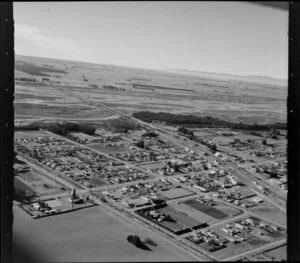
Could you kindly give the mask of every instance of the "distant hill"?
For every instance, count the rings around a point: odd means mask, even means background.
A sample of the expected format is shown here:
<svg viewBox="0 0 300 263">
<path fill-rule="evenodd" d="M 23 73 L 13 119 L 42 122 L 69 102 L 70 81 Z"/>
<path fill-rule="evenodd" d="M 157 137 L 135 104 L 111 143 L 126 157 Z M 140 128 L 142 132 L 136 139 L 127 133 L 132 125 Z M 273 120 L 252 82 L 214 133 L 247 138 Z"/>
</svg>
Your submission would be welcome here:
<svg viewBox="0 0 300 263">
<path fill-rule="evenodd" d="M 163 73 L 180 75 L 197 77 L 207 79 L 223 81 L 246 82 L 250 83 L 274 85 L 287 87 L 287 79 L 278 79 L 265 76 L 247 75 L 238 75 L 222 73 L 217 73 L 201 71 L 180 69 L 150 69 L 112 65 L 98 63 L 94 63 L 74 61 L 59 59 L 41 58 L 29 56 L 19 55 L 16 54 L 16 65 L 21 64 L 25 62 L 30 62 L 32 63 L 42 61 L 55 61 L 61 64 L 68 64 L 86 66 L 95 66 L 109 68 L 110 70 L 114 69 L 114 71 L 125 69 L 130 70 L 137 70 L 146 73 L 152 74 Z M 48 72 L 49 72 L 49 67 L 46 67 Z"/>
<path fill-rule="evenodd" d="M 177 74 L 187 75 L 196 77 L 200 77 L 217 80 L 215 79 L 226 81 L 240 81 L 253 83 L 260 84 L 265 84 L 283 86 L 287 86 L 287 79 L 279 79 L 266 76 L 252 75 L 238 75 L 223 73 L 216 73 L 201 71 L 190 70 L 178 69 L 169 69 L 165 70 L 162 70 L 165 72 Z"/>
</svg>

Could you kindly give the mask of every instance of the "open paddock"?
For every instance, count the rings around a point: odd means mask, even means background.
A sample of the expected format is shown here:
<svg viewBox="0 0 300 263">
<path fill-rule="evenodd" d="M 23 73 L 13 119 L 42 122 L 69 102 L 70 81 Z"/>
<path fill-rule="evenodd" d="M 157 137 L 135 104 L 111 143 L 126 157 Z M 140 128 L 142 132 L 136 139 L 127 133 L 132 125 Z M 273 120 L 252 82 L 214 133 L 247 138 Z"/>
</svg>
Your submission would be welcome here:
<svg viewBox="0 0 300 263">
<path fill-rule="evenodd" d="M 18 173 L 18 174 L 15 178 L 15 179 L 19 179 L 21 181 L 25 184 L 38 195 L 47 195 L 58 194 L 62 193 L 66 191 L 65 187 L 60 184 L 59 183 L 54 181 L 47 177 L 46 177 L 39 173 L 33 170 L 31 170 L 31 171 L 23 173 Z"/>
<path fill-rule="evenodd" d="M 182 187 L 178 188 L 174 187 L 176 188 L 172 188 L 165 191 L 161 191 L 161 194 L 167 198 L 168 200 L 180 198 L 196 194 L 196 193 Z"/>
<path fill-rule="evenodd" d="M 224 79 L 224 76 L 216 75 L 212 75 L 209 80 L 203 81 L 203 73 L 191 74 L 185 71 L 166 72 L 166 73 L 148 71 L 137 69 L 104 65 L 87 65 L 86 63 L 74 62 L 63 62 L 52 59 L 25 57 L 22 56 L 22 61 L 31 65 L 35 69 L 45 69 L 45 65 L 52 65 L 51 69 L 58 69 L 69 74 L 59 73 L 54 73 L 61 75 L 61 83 L 79 95 L 90 98 L 95 101 L 117 104 L 123 104 L 122 108 L 132 113 L 141 102 L 144 110 L 153 103 L 159 103 L 163 100 L 165 104 L 174 103 L 176 100 L 177 108 L 175 106 L 165 107 L 170 112 L 182 112 L 186 114 L 192 114 L 212 116 L 239 121 L 255 122 L 286 121 L 286 88 L 286 84 L 280 83 L 273 83 L 269 86 L 262 85 L 259 83 L 250 83 L 245 78 L 237 84 L 236 80 L 230 79 Z M 52 80 L 58 81 L 51 77 L 49 84 L 45 83 L 29 84 L 32 88 L 31 93 L 35 89 L 37 92 L 42 91 L 55 90 L 50 86 Z M 113 83 L 128 84 L 125 90 L 118 90 L 114 91 L 102 89 L 103 85 L 116 85 Z M 16 91 L 18 91 L 25 86 L 29 86 L 27 83 L 19 82 Z M 153 92 L 146 91 L 149 80 L 152 86 Z M 140 88 L 129 88 L 134 84 L 147 86 Z M 184 80 L 188 76 L 190 84 L 188 88 Z M 92 85 L 96 85 L 100 88 L 88 88 Z M 222 78 L 222 87 L 220 90 L 220 78 Z M 20 57 L 17 56 L 16 60 L 18 64 Z M 16 70 L 17 74 L 22 72 Z M 141 81 L 146 83 L 135 83 Z M 131 104 L 133 100 L 136 104 Z M 155 111 L 155 107 L 151 107 Z M 26 74 L 27 77 L 31 76 Z"/>
<path fill-rule="evenodd" d="M 161 213 L 168 214 L 177 222 L 174 222 L 164 221 L 157 223 L 159 224 L 173 232 L 174 232 L 185 229 L 194 227 L 206 222 L 200 221 L 198 221 L 191 217 L 179 211 L 178 211 L 171 206 L 167 206 L 157 210 Z"/>
<path fill-rule="evenodd" d="M 194 261 L 197 259 L 159 238 L 150 231 L 132 224 L 106 212 L 104 209 L 98 206 L 80 210 L 55 216 L 47 217 L 36 220 L 29 217 L 18 207 L 14 205 L 14 214 L 13 237 L 14 252 L 15 254 L 18 247 L 25 246 L 28 251 L 35 254 L 39 251 L 44 261 L 63 262 L 82 262 L 87 261 L 91 262 L 95 261 L 100 262 L 130 262 L 153 261 Z M 148 237 L 152 239 L 158 246 L 151 246 L 152 251 L 142 250 L 127 242 L 126 238 L 128 234 L 135 234 L 140 236 L 142 240 Z"/>
<path fill-rule="evenodd" d="M 90 107 L 85 106 L 81 106 L 77 104 L 74 104 L 66 106 L 59 105 L 53 104 L 45 104 L 27 103 L 15 102 L 15 113 L 21 115 L 34 115 L 46 117 L 50 117 L 71 118 L 75 119 L 78 118 L 102 118 L 107 117 L 113 114 L 105 110 L 101 110 Z"/>
<path fill-rule="evenodd" d="M 96 187 L 99 187 L 109 185 L 106 181 L 100 179 L 95 177 L 92 177 L 90 181 L 90 183 Z"/>
<path fill-rule="evenodd" d="M 192 199 L 184 202 L 184 204 L 185 204 L 213 218 L 214 219 L 223 219 L 227 217 L 228 217 L 228 215 L 217 209 L 208 205 L 201 203 L 196 199 Z"/>
<path fill-rule="evenodd" d="M 14 137 L 17 139 L 32 139 L 40 137 L 42 138 L 45 137 L 49 137 L 49 134 L 47 132 L 43 131 L 15 131 L 14 133 Z"/>
<path fill-rule="evenodd" d="M 203 222 L 210 224 L 215 221 L 216 221 L 215 219 L 207 214 L 203 213 L 202 212 L 197 210 L 192 207 L 187 205 L 183 202 L 178 202 L 180 203 L 173 203 L 172 206 L 178 211 L 193 218 L 198 221 Z"/>
<path fill-rule="evenodd" d="M 287 259 L 287 245 L 283 245 L 285 246 L 281 246 L 274 249 L 269 250 L 263 253 L 262 254 L 267 257 L 273 261 L 286 261 Z"/>
<path fill-rule="evenodd" d="M 37 95 L 25 93 L 21 93 L 19 92 L 15 94 L 15 97 L 16 101 L 18 100 L 22 101 L 20 100 L 28 99 L 42 101 L 55 101 L 62 98 L 61 97 L 55 96 L 48 95 L 50 96 L 44 95 Z"/>
<path fill-rule="evenodd" d="M 284 226 L 288 225 L 287 224 L 287 217 L 286 213 L 285 213 L 273 205 L 269 202 L 267 201 L 262 202 L 264 203 L 260 203 L 256 206 L 248 209 L 252 212 L 262 217 Z"/>
</svg>

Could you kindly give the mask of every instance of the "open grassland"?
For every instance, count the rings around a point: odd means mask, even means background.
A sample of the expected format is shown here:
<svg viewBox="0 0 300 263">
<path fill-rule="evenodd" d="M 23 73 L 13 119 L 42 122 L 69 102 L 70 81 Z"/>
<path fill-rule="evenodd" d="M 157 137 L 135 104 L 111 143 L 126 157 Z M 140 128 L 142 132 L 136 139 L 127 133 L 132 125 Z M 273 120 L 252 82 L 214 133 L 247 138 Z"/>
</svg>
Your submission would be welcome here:
<svg viewBox="0 0 300 263">
<path fill-rule="evenodd" d="M 22 103 L 15 103 L 15 113 L 21 115 L 40 116 L 51 117 L 56 118 L 54 117 L 68 118 L 72 119 L 73 118 L 80 118 L 99 117 L 97 118 L 111 116 L 110 112 L 94 109 L 90 107 L 80 106 L 74 105 L 64 106 L 49 104 L 44 104 Z"/>
<path fill-rule="evenodd" d="M 95 64 L 49 59 L 20 56 L 16 56 L 16 77 L 31 77 L 40 78 L 34 74 L 46 74 L 51 82 L 37 83 L 25 83 L 19 82 L 16 86 L 16 92 L 17 104 L 25 99 L 27 103 L 34 100 L 47 101 L 47 106 L 55 108 L 57 103 L 74 103 L 74 98 L 63 93 L 59 94 L 51 87 L 57 85 L 66 90 L 74 92 L 95 102 L 99 102 L 130 114 L 142 110 L 157 111 L 165 111 L 170 113 L 204 115 L 223 118 L 234 121 L 257 122 L 261 123 L 272 122 L 286 122 L 286 107 L 287 85 L 282 81 L 269 80 L 269 82 L 237 77 L 231 77 L 213 74 L 205 74 L 200 72 L 191 74 L 187 71 L 160 71 Z M 97 118 L 100 113 L 96 111 L 82 114 L 78 111 L 72 113 L 73 117 Z M 22 108 L 17 106 L 16 114 L 22 113 Z M 23 115 L 38 115 L 25 111 Z M 65 112 L 61 111 L 56 113 L 57 117 Z M 30 64 L 27 68 L 21 65 Z M 83 103 L 77 100 L 77 104 Z M 37 113 L 38 109 L 33 109 Z M 60 78 L 56 79 L 59 74 Z"/>
<path fill-rule="evenodd" d="M 14 205 L 14 244 L 19 246 L 24 245 L 33 253 L 39 251 L 45 261 L 66 262 L 80 262 L 85 261 L 110 262 L 173 261 L 195 261 L 194 258 L 184 254 L 181 251 L 159 239 L 150 232 L 121 221 L 121 219 L 113 217 L 107 213 L 100 207 L 93 207 L 73 212 L 35 220 L 31 218 L 22 210 L 18 207 Z M 126 241 L 127 234 L 137 234 L 143 239 L 149 236 L 158 246 L 151 246 L 152 251 L 143 250 L 138 248 Z"/>
</svg>

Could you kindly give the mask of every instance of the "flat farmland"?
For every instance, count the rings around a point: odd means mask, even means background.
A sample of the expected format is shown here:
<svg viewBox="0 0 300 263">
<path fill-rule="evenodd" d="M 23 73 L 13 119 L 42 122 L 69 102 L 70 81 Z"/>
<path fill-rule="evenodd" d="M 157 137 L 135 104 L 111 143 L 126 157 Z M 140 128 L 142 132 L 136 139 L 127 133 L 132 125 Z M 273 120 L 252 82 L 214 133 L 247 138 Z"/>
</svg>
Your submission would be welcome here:
<svg viewBox="0 0 300 263">
<path fill-rule="evenodd" d="M 15 102 L 15 113 L 19 115 L 26 115 L 35 116 L 65 118 L 75 119 L 78 118 L 103 118 L 113 115 L 105 110 L 100 110 L 90 107 L 83 106 L 73 105 L 64 106 L 55 104 L 43 104 L 19 102 Z"/>
<path fill-rule="evenodd" d="M 233 121 L 257 122 L 261 123 L 281 121 L 286 122 L 286 103 L 287 85 L 286 81 L 272 79 L 259 80 L 246 77 L 234 76 L 229 77 L 225 75 L 200 72 L 195 72 L 176 70 L 149 70 L 108 65 L 87 63 L 21 56 L 16 56 L 16 64 L 29 63 L 31 67 L 51 71 L 47 72 L 50 83 L 40 83 L 36 84 L 17 82 L 16 91 L 18 100 L 24 96 L 27 100 L 36 99 L 40 101 L 62 102 L 66 103 L 71 97 L 64 94 L 51 94 L 52 98 L 43 98 L 43 93 L 47 93 L 52 81 L 60 87 L 96 102 L 100 102 L 130 114 L 134 112 L 147 109 L 155 112 L 162 111 L 173 113 L 204 115 L 223 118 Z M 20 66 L 16 72 L 16 76 L 36 77 L 36 70 L 32 71 Z M 52 78 L 53 73 L 60 76 L 60 83 L 57 84 L 57 79 Z M 100 113 L 86 113 L 85 116 L 90 118 Z M 25 86 L 30 86 L 30 90 L 25 92 Z M 133 88 L 137 84 L 144 88 Z M 55 103 L 49 106 L 55 108 Z M 28 110 L 23 115 L 30 114 Z M 151 89 L 148 85 L 156 87 Z M 20 105 L 17 112 L 21 111 Z M 83 103 L 77 100 L 77 104 Z M 62 111 L 57 114 L 64 114 Z M 35 99 L 34 95 L 39 97 Z M 59 99 L 56 97 L 64 97 Z"/>
<path fill-rule="evenodd" d="M 14 206 L 14 246 L 24 246 L 33 254 L 40 253 L 44 261 L 67 262 L 80 262 L 84 261 L 111 262 L 167 261 L 195 261 L 196 259 L 158 238 L 151 232 L 122 221 L 120 219 L 109 214 L 99 206 L 76 211 L 69 213 L 34 220 L 18 207 Z M 152 251 L 143 250 L 138 248 L 126 241 L 127 234 L 137 234 L 143 239 L 149 236 L 158 246 L 150 246 Z"/>
<path fill-rule="evenodd" d="M 28 140 L 33 139 L 39 137 L 43 138 L 44 137 L 49 137 L 49 136 L 46 132 L 38 131 L 33 131 L 27 132 L 29 131 L 15 131 L 14 135 L 16 139 L 26 139 Z"/>
</svg>

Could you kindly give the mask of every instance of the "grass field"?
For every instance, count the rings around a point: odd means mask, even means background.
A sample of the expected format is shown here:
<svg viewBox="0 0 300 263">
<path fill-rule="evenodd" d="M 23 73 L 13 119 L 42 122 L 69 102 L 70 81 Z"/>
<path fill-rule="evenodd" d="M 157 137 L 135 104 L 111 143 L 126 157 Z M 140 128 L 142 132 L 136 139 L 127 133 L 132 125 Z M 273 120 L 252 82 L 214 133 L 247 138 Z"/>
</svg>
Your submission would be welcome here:
<svg viewBox="0 0 300 263">
<path fill-rule="evenodd" d="M 186 204 L 206 214 L 207 214 L 212 217 L 216 219 L 222 219 L 227 217 L 228 215 L 222 212 L 215 208 L 204 204 L 197 201 L 198 200 L 193 199 L 192 200 L 188 200 L 184 202 Z"/>
<path fill-rule="evenodd" d="M 252 212 L 267 219 L 271 220 L 275 222 L 284 226 L 288 225 L 287 224 L 287 215 L 276 207 L 274 206 L 270 203 L 266 201 L 265 202 L 258 204 L 258 206 L 248 209 Z"/>
<path fill-rule="evenodd" d="M 97 187 L 107 185 L 109 184 L 104 181 L 100 179 L 94 177 L 92 178 L 91 179 L 90 183 L 97 186 Z"/>
<path fill-rule="evenodd" d="M 85 209 L 73 212 L 35 220 L 31 218 L 22 210 L 18 207 L 14 206 L 14 219 L 13 234 L 14 246 L 16 250 L 20 247 L 27 249 L 34 254 L 40 254 L 45 261 L 66 262 L 80 262 L 84 261 L 111 262 L 171 261 L 195 261 L 195 258 L 183 253 L 171 245 L 159 239 L 151 232 L 127 223 L 123 223 L 119 218 L 110 215 L 99 206 Z M 125 240 L 128 234 L 138 234 L 142 239 L 149 237 L 158 245 L 155 247 L 151 246 L 152 251 L 148 251 L 137 248 Z"/>
<path fill-rule="evenodd" d="M 37 116 L 70 118 L 84 118 L 107 117 L 113 115 L 105 110 L 100 110 L 89 107 L 83 106 L 79 106 L 69 105 L 67 108 L 66 106 L 42 104 L 28 103 L 15 103 L 15 113 L 21 115 L 30 115 Z"/>
<path fill-rule="evenodd" d="M 168 199 L 175 199 L 192 195 L 196 194 L 195 193 L 191 191 L 181 187 L 182 188 L 172 188 L 166 191 L 161 191 L 161 194 L 167 198 Z"/>
<path fill-rule="evenodd" d="M 62 185 L 59 184 L 48 178 L 42 176 L 38 173 L 34 171 L 30 171 L 25 173 L 21 173 L 16 176 L 15 179 L 20 181 L 24 181 L 21 183 L 25 184 L 24 183 L 37 194 L 40 195 L 46 195 L 63 193 L 65 191 L 61 189 Z"/>
<path fill-rule="evenodd" d="M 159 224 L 170 230 L 175 232 L 176 231 L 183 229 L 190 228 L 194 226 L 196 226 L 205 222 L 200 221 L 200 222 L 193 218 L 189 216 L 188 215 L 176 210 L 172 207 L 171 206 L 167 206 L 158 210 L 160 213 L 169 214 L 176 222 L 163 221 L 159 223 Z"/>
<path fill-rule="evenodd" d="M 275 261 L 287 260 L 287 247 L 288 246 L 284 245 L 268 251 L 262 254 Z"/>
</svg>

